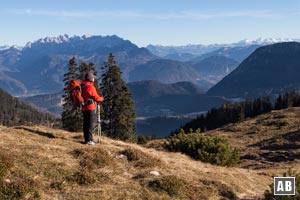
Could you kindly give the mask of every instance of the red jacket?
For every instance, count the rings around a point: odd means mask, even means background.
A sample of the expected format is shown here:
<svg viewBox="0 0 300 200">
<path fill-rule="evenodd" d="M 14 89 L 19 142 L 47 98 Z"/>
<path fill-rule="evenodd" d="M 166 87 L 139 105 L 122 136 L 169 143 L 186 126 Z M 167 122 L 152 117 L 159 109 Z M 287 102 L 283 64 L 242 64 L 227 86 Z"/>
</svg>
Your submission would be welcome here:
<svg viewBox="0 0 300 200">
<path fill-rule="evenodd" d="M 89 100 L 93 100 L 95 102 L 88 105 L 82 107 L 83 112 L 84 111 L 89 110 L 95 110 L 96 108 L 96 102 L 101 102 L 105 99 L 101 96 L 99 96 L 97 92 L 93 82 L 88 81 L 84 80 L 81 84 L 82 91 L 82 95 L 85 102 Z"/>
</svg>

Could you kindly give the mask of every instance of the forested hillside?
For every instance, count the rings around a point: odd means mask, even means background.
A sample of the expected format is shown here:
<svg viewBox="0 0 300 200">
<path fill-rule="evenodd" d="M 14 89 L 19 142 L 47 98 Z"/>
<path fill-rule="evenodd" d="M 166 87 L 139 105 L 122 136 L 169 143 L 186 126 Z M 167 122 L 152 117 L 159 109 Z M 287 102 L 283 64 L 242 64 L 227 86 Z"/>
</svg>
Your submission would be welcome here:
<svg viewBox="0 0 300 200">
<path fill-rule="evenodd" d="M 45 124 L 54 123 L 55 119 L 52 115 L 48 113 L 44 113 L 38 110 L 27 104 L 12 96 L 0 88 L 0 124 L 2 125 L 9 126 L 25 124 Z"/>
</svg>

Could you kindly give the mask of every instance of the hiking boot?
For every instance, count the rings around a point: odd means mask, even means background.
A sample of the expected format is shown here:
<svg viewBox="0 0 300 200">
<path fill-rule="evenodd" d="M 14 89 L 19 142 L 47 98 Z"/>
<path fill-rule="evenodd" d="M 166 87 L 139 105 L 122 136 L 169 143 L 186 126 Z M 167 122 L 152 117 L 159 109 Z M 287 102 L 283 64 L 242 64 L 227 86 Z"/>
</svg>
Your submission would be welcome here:
<svg viewBox="0 0 300 200">
<path fill-rule="evenodd" d="M 95 142 L 94 141 L 90 141 L 85 144 L 91 145 L 95 145 Z"/>
</svg>

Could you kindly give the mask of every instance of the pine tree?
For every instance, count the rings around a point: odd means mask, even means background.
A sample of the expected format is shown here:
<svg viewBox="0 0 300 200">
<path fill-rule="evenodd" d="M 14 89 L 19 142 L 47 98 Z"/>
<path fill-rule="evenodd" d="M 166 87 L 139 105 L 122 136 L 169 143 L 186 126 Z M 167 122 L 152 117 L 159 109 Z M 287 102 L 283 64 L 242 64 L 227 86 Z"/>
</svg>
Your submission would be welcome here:
<svg viewBox="0 0 300 200">
<path fill-rule="evenodd" d="M 267 96 L 263 98 L 262 105 L 262 112 L 265 113 L 270 112 L 272 109 L 272 104 L 269 96 Z"/>
<path fill-rule="evenodd" d="M 300 95 L 299 91 L 296 91 L 296 90 L 292 92 L 292 97 L 293 95 L 292 99 L 293 97 L 292 103 L 292 107 L 296 107 L 300 106 Z"/>
<path fill-rule="evenodd" d="M 135 141 L 135 128 L 134 124 L 135 120 L 135 113 L 133 101 L 125 82 L 121 77 L 121 72 L 115 61 L 112 53 L 110 53 L 108 61 L 104 63 L 104 67 L 103 68 L 104 72 L 102 76 L 101 85 L 100 89 L 101 89 L 104 100 L 102 107 L 103 108 L 102 119 L 108 122 L 107 126 L 102 127 L 109 137 L 122 140 L 129 141 Z"/>
<path fill-rule="evenodd" d="M 259 115 L 262 113 L 262 103 L 260 98 L 258 98 L 254 100 L 253 103 L 253 108 L 254 116 Z"/>
<path fill-rule="evenodd" d="M 71 98 L 68 91 L 68 86 L 69 82 L 73 79 L 77 79 L 81 76 L 78 72 L 79 68 L 77 66 L 75 58 L 74 57 L 70 59 L 69 64 L 68 72 L 64 74 L 64 80 L 63 80 L 65 85 L 64 90 L 63 100 L 64 102 L 63 106 L 62 119 L 62 124 L 64 129 L 74 132 L 82 130 L 82 114 L 79 107 L 74 107 L 71 102 Z"/>
<path fill-rule="evenodd" d="M 275 104 L 275 109 L 278 110 L 282 109 L 283 107 L 283 100 L 281 94 L 277 97 Z"/>
<path fill-rule="evenodd" d="M 240 103 L 238 104 L 237 105 L 237 115 L 236 119 L 232 122 L 244 120 L 245 118 L 245 109 L 244 104 Z"/>
</svg>

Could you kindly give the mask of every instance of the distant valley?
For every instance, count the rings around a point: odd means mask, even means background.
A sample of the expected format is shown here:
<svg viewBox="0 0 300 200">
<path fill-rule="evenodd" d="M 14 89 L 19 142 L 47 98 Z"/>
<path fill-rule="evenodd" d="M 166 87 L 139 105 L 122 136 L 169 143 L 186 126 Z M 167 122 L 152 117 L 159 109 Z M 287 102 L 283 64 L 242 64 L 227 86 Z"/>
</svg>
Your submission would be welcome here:
<svg viewBox="0 0 300 200">
<path fill-rule="evenodd" d="M 179 82 L 172 84 L 167 84 L 152 80 L 150 81 L 141 81 L 128 83 L 129 90 L 132 95 L 135 105 L 135 109 L 138 117 L 149 117 L 167 115 L 183 115 L 191 113 L 206 111 L 214 106 L 217 107 L 224 103 L 230 101 L 227 99 L 216 97 L 209 97 L 203 94 L 205 93 L 195 85 L 189 82 Z M 25 101 L 58 115 L 62 112 L 62 99 L 63 91 L 57 93 L 41 95 L 34 95 L 36 96 L 21 98 Z"/>
<path fill-rule="evenodd" d="M 201 89 L 191 82 L 179 82 L 171 84 L 162 83 L 154 80 L 150 80 L 148 81 L 141 81 L 128 83 L 128 86 L 133 98 L 135 105 L 135 109 L 137 117 L 136 126 L 137 124 L 137 133 L 150 136 L 155 135 L 159 137 L 165 137 L 173 130 L 184 124 L 194 118 L 198 113 L 207 111 L 212 107 L 218 107 L 224 103 L 229 102 L 229 100 L 217 97 L 207 97 Z M 62 98 L 63 92 L 51 94 L 39 95 L 23 98 L 21 99 L 32 104 L 41 109 L 54 113 L 59 117 L 62 110 Z"/>
</svg>

